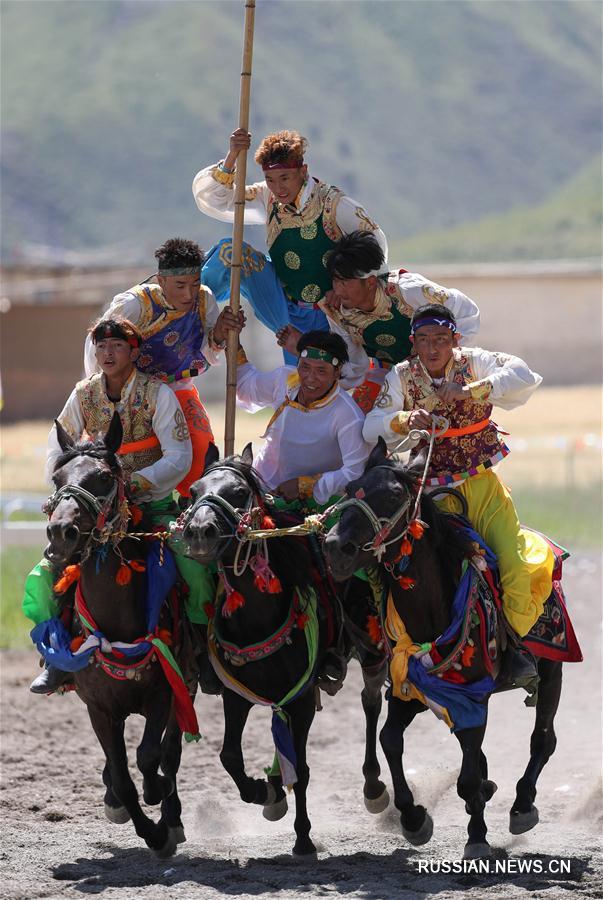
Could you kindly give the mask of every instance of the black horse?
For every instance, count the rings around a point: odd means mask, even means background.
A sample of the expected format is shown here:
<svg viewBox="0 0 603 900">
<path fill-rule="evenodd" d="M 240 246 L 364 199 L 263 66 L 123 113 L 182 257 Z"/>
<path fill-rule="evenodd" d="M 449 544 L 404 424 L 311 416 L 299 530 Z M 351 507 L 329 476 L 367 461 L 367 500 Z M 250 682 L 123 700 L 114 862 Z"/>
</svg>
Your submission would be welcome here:
<svg viewBox="0 0 603 900">
<path fill-rule="evenodd" d="M 148 654 L 144 665 L 126 665 L 105 646 L 102 655 L 96 650 L 87 666 L 74 674 L 75 689 L 88 708 L 90 722 L 107 758 L 102 777 L 106 788 L 104 807 L 108 819 L 121 825 L 131 819 L 138 835 L 161 857 L 175 853 L 176 844 L 185 840 L 176 781 L 181 755 L 181 731 L 174 714 L 172 690 L 154 652 Z M 48 545 L 44 554 L 59 572 L 70 563 L 80 565 L 79 592 L 87 610 L 81 615 L 82 602 L 76 603 L 74 634 L 81 628 L 81 619 L 92 620 L 108 642 L 133 643 L 148 633 L 143 600 L 146 588 L 143 562 L 130 568 L 128 583 L 116 583 L 116 576 L 126 560 L 143 560 L 147 557 L 146 542 L 126 536 L 111 539 L 112 530 L 124 527 L 124 479 L 117 453 L 124 431 L 116 413 L 104 440 L 75 444 L 58 422 L 56 431 L 63 453 L 57 461 L 53 477 L 56 490 L 49 502 Z M 146 720 L 143 738 L 137 750 L 137 764 L 143 776 L 144 802 L 161 806 L 161 818 L 157 824 L 142 811 L 134 783 L 129 773 L 124 734 L 125 719 L 132 714 L 141 714 Z M 178 641 L 186 640 L 183 628 Z M 157 773 L 160 765 L 164 774 Z"/>
<path fill-rule="evenodd" d="M 191 490 L 194 501 L 183 522 L 183 537 L 189 555 L 204 563 L 218 559 L 227 589 L 225 598 L 216 607 L 213 623 L 212 661 L 226 688 L 223 693 L 225 731 L 220 760 L 235 782 L 244 801 L 261 805 L 268 820 L 279 820 L 287 810 L 282 770 L 269 775 L 267 781 L 246 775 L 241 743 L 246 720 L 254 702 L 272 707 L 275 744 L 283 732 L 275 717 L 287 713 L 294 747 L 296 778 L 294 788 L 296 803 L 294 854 L 314 854 L 306 805 L 309 770 L 306 760 L 306 741 L 316 710 L 315 681 L 325 649 L 325 623 L 319 619 L 317 646 L 311 647 L 309 618 L 315 614 L 308 598 L 315 588 L 311 550 L 307 537 L 281 536 L 266 542 L 242 542 L 241 528 L 257 514 L 260 526 L 267 512 L 277 527 L 280 520 L 274 509 L 267 510 L 259 478 L 253 469 L 250 444 L 239 458 L 215 459 Z M 363 585 L 364 599 L 351 602 L 358 612 L 356 624 L 350 627 L 365 676 L 362 702 L 366 717 L 366 753 L 363 767 L 365 803 L 370 812 L 380 812 L 390 802 L 384 785 L 379 779 L 380 769 L 376 754 L 376 732 L 387 665 L 382 651 L 367 636 L 365 627 L 368 611 L 368 585 Z"/>
<path fill-rule="evenodd" d="M 474 549 L 427 496 L 422 496 L 420 517 L 428 526 L 420 540 L 415 540 L 404 577 L 415 582 L 411 589 L 395 569 L 393 562 L 400 557 L 400 548 L 407 531 L 417 492 L 417 471 L 400 465 L 387 458 L 385 443 L 381 439 L 370 455 L 364 475 L 349 485 L 346 492 L 352 502 L 342 509 L 340 521 L 330 530 L 325 542 L 325 554 L 335 579 L 345 579 L 360 566 L 367 565 L 374 559 L 375 537 L 384 526 L 397 520 L 386 540 L 381 561 L 386 587 L 391 593 L 395 606 L 415 644 L 431 642 L 444 633 L 451 622 L 451 607 L 463 560 L 473 555 Z M 510 813 L 510 830 L 516 834 L 532 829 L 538 821 L 538 811 L 534 805 L 537 778 L 557 746 L 553 724 L 561 692 L 561 663 L 539 658 L 538 671 L 540 677 L 535 726 L 531 739 L 529 764 L 516 787 L 516 797 Z M 405 778 L 402 764 L 405 729 L 425 705 L 416 699 L 405 701 L 393 696 L 389 699 L 387 720 L 379 736 L 390 768 L 394 787 L 395 805 L 399 811 L 403 834 L 414 846 L 426 843 L 432 836 L 433 823 L 425 808 L 416 805 Z M 470 815 L 465 856 L 470 858 L 488 855 L 491 851 L 486 839 L 485 805 L 497 788 L 488 778 L 487 761 L 481 749 L 486 727 L 486 722 L 479 726 L 455 731 L 464 755 L 456 788 Z M 494 666 L 487 657 L 476 634 L 469 633 L 476 651 L 472 656 L 469 680 L 476 681 L 489 674 L 495 678 L 500 664 L 501 625 L 499 619 Z"/>
</svg>

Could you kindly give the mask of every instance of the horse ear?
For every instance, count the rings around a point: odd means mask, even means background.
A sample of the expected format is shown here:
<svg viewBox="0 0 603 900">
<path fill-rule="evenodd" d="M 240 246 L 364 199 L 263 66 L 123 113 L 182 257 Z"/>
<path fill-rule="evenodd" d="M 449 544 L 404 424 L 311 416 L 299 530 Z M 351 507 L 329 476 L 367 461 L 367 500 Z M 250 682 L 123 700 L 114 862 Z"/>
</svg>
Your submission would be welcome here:
<svg viewBox="0 0 603 900">
<path fill-rule="evenodd" d="M 241 458 L 244 464 L 251 466 L 253 465 L 253 457 L 252 444 L 250 441 L 244 448 L 241 455 Z"/>
<path fill-rule="evenodd" d="M 72 449 L 75 445 L 74 441 L 61 424 L 58 419 L 55 419 L 55 424 L 58 441 L 62 451 L 65 452 Z"/>
<path fill-rule="evenodd" d="M 116 411 L 113 415 L 110 425 L 104 437 L 104 446 L 113 453 L 117 452 L 121 445 L 123 440 L 123 426 L 119 415 Z"/>
<path fill-rule="evenodd" d="M 365 471 L 375 466 L 383 463 L 387 457 L 387 446 L 385 440 L 380 436 L 378 439 L 377 443 L 371 452 L 365 467 Z"/>
<path fill-rule="evenodd" d="M 210 442 L 207 449 L 204 462 L 204 472 L 211 465 L 219 460 L 219 451 L 214 442 Z"/>
<path fill-rule="evenodd" d="M 410 475 L 420 478 L 423 476 L 427 459 L 427 448 L 422 448 L 412 459 L 405 468 Z"/>
</svg>

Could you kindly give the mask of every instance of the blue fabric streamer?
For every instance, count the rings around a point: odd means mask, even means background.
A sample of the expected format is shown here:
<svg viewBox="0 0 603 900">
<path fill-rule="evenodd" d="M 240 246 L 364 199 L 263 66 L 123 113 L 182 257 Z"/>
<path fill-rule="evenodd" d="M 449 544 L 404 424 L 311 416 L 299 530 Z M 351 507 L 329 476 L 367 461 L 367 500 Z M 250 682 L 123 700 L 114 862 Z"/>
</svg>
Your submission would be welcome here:
<svg viewBox="0 0 603 900">
<path fill-rule="evenodd" d="M 94 649 L 75 655 L 70 648 L 72 636 L 58 616 L 36 625 L 30 633 L 31 638 L 46 663 L 66 672 L 74 672 L 82 670 L 88 664 Z M 173 555 L 168 547 L 164 547 L 163 565 L 160 565 L 160 548 L 157 541 L 150 544 L 146 561 L 146 597 L 147 633 L 153 633 L 158 625 L 161 609 L 169 592 L 177 581 L 177 570 Z M 152 643 L 144 641 L 131 648 L 120 648 L 120 652 L 129 660 L 138 658 L 151 649 Z M 101 632 L 93 632 L 97 637 L 102 638 Z"/>
<path fill-rule="evenodd" d="M 313 330 L 329 331 L 327 318 L 323 312 L 310 306 L 301 306 L 289 300 L 284 291 L 269 256 L 260 252 L 245 242 L 243 246 L 243 263 L 240 288 L 241 295 L 249 302 L 256 316 L 270 331 L 275 332 L 290 323 L 304 333 Z M 229 261 L 232 255 L 230 238 L 224 238 L 212 247 L 208 253 L 202 271 L 201 279 L 203 284 L 209 287 L 219 303 L 229 301 L 231 268 L 220 259 L 220 250 L 227 251 L 223 254 Z M 283 350 L 286 365 L 297 365 L 297 357 Z"/>
<path fill-rule="evenodd" d="M 485 723 L 487 715 L 487 706 L 483 703 L 493 691 L 495 687 L 495 682 L 490 676 L 486 676 L 478 681 L 470 684 L 448 682 L 433 675 L 414 656 L 409 659 L 408 680 L 424 693 L 426 697 L 446 708 L 454 724 L 452 732 L 467 728 L 479 726 Z"/>
<path fill-rule="evenodd" d="M 272 721 L 272 734 L 274 743 L 280 766 L 282 782 L 286 785 L 294 784 L 297 780 L 296 769 L 297 759 L 292 737 L 288 724 L 281 716 L 277 710 L 273 710 Z"/>
</svg>

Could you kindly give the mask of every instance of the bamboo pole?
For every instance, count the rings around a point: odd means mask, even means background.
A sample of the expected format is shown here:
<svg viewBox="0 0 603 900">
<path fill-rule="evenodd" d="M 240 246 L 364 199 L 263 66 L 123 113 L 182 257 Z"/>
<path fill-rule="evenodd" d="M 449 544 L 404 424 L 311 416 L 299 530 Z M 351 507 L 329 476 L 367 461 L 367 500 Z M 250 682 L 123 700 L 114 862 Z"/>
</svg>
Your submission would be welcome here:
<svg viewBox="0 0 603 900">
<path fill-rule="evenodd" d="M 247 154 L 247 150 L 241 150 L 236 161 L 235 204 L 232 249 L 230 292 L 230 305 L 234 313 L 238 313 L 240 306 L 240 286 L 241 276 Z M 244 43 L 243 50 L 240 92 L 239 119 L 238 126 L 248 131 L 253 47 L 255 0 L 246 0 L 245 5 Z M 227 370 L 225 420 L 225 457 L 234 454 L 236 402 L 237 359 L 238 337 L 234 331 L 229 331 L 227 338 Z"/>
</svg>

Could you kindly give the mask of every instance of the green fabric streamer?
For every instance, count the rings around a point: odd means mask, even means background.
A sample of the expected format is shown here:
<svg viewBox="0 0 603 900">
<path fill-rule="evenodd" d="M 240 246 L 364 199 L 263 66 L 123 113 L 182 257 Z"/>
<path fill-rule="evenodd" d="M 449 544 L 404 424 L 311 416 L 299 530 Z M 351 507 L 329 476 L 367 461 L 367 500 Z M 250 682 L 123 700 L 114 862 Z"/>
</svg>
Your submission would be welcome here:
<svg viewBox="0 0 603 900">
<path fill-rule="evenodd" d="M 49 562 L 44 558 L 31 570 L 26 579 L 24 587 L 24 595 L 22 603 L 22 610 L 25 616 L 37 625 L 58 615 L 58 605 L 53 590 L 53 585 L 55 578 Z"/>
</svg>

